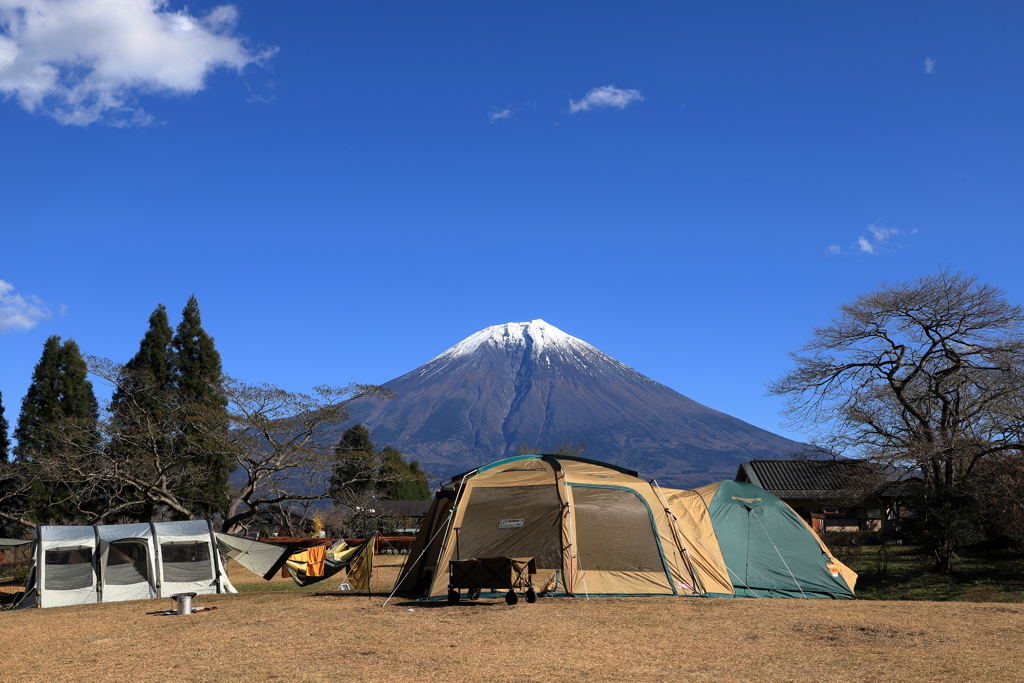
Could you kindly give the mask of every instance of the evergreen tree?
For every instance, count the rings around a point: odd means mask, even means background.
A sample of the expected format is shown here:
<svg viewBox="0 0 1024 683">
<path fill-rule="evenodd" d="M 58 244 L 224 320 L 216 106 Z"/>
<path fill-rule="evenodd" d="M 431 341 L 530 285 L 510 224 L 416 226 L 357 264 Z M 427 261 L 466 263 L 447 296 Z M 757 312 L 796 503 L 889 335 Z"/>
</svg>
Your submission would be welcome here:
<svg viewBox="0 0 1024 683">
<path fill-rule="evenodd" d="M 6 462 L 9 454 L 10 449 L 9 434 L 8 435 L 9 425 L 5 416 L 2 398 L 2 392 L 0 392 L 0 462 Z"/>
<path fill-rule="evenodd" d="M 140 344 L 139 352 L 126 364 L 111 401 L 111 424 L 113 433 L 107 452 L 110 457 L 124 464 L 136 467 L 146 467 L 152 464 L 152 452 L 140 453 L 140 449 L 155 449 L 164 457 L 171 457 L 173 443 L 168 435 L 173 419 L 173 356 L 171 346 L 173 335 L 165 307 L 160 303 L 149 319 L 149 326 Z M 138 521 L 152 521 L 155 511 L 150 502 L 134 511 Z"/>
<path fill-rule="evenodd" d="M 12 508 L 11 501 L 8 497 L 11 493 L 16 493 L 17 485 L 16 478 L 11 476 L 6 467 L 10 450 L 10 445 L 8 432 L 9 426 L 5 416 L 2 400 L 2 392 L 0 392 L 0 467 L 5 468 L 0 471 L 0 512 L 9 514 L 18 512 Z M 6 520 L 0 518 L 0 534 L 8 535 L 8 524 Z"/>
<path fill-rule="evenodd" d="M 355 424 L 345 431 L 335 450 L 336 463 L 334 474 L 329 484 L 333 499 L 340 500 L 344 492 L 361 494 L 373 490 L 376 486 L 378 463 L 378 455 L 370 439 L 368 429 L 361 424 Z"/>
<path fill-rule="evenodd" d="M 416 461 L 407 464 L 398 450 L 388 445 L 378 451 L 370 439 L 368 429 L 359 423 L 346 430 L 335 450 L 336 459 L 335 472 L 330 482 L 331 495 L 336 501 L 344 503 L 354 495 L 369 494 L 373 497 L 385 500 L 429 500 L 430 493 L 425 474 L 419 467 Z"/>
<path fill-rule="evenodd" d="M 228 427 L 227 402 L 222 386 L 223 379 L 220 356 L 214 346 L 214 339 L 202 329 L 198 302 L 193 294 L 183 310 L 182 319 L 171 342 L 172 352 L 173 387 L 183 422 L 180 426 L 175 447 L 176 457 L 185 458 L 195 464 L 197 476 L 195 484 L 182 494 L 194 512 L 209 515 L 224 512 L 227 504 L 228 476 L 233 469 L 220 437 Z"/>
<path fill-rule="evenodd" d="M 33 469 L 44 467 L 47 459 L 90 458 L 96 453 L 99 438 L 96 426 L 98 419 L 98 406 L 82 355 L 76 342 L 69 339 L 62 344 L 59 336 L 54 335 L 46 340 L 42 356 L 33 373 L 31 385 L 23 401 L 15 434 L 17 445 L 14 450 L 15 461 L 31 475 Z M 60 521 L 73 520 L 80 516 L 83 501 L 78 501 L 72 484 L 44 478 L 35 480 L 27 491 L 24 503 L 30 515 L 45 521 Z"/>
<path fill-rule="evenodd" d="M 425 474 L 419 467 L 418 462 L 414 460 L 407 464 L 398 450 L 387 445 L 381 453 L 381 475 L 379 490 L 382 498 L 388 500 L 427 500 L 431 497 Z"/>
</svg>

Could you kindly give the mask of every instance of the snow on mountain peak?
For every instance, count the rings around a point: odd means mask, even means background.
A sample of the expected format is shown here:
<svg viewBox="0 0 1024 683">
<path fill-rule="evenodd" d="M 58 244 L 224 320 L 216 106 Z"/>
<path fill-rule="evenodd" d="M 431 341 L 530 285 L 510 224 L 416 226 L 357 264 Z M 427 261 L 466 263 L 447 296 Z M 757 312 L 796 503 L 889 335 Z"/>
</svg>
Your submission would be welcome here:
<svg viewBox="0 0 1024 683">
<path fill-rule="evenodd" d="M 657 383 L 617 360 L 605 354 L 590 344 L 566 333 L 541 319 L 525 322 L 512 322 L 488 327 L 469 336 L 410 373 L 422 379 L 439 376 L 484 350 L 492 350 L 518 362 L 528 360 L 559 373 L 565 368 L 572 367 L 587 374 L 601 374 L 611 371 L 625 374 L 632 381 L 644 384 Z"/>
<path fill-rule="evenodd" d="M 539 318 L 528 322 L 512 322 L 488 327 L 468 337 L 439 355 L 435 360 L 456 358 L 474 353 L 482 346 L 489 345 L 497 348 L 508 349 L 532 345 L 532 354 L 536 356 L 543 352 L 548 347 L 590 348 L 589 344 L 567 334 Z"/>
</svg>

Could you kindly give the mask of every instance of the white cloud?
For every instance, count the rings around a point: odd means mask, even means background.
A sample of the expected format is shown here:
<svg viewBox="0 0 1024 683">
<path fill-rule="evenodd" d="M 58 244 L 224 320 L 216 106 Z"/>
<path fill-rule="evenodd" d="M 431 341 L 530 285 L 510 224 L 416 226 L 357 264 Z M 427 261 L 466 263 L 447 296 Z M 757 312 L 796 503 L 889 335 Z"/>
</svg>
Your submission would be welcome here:
<svg viewBox="0 0 1024 683">
<path fill-rule="evenodd" d="M 506 107 L 505 109 L 497 112 L 491 112 L 489 116 L 492 123 L 498 120 L 512 117 L 514 113 L 510 107 Z"/>
<path fill-rule="evenodd" d="M 611 107 L 621 109 L 636 101 L 643 101 L 644 99 L 638 90 L 626 89 L 620 89 L 610 85 L 590 90 L 580 101 L 570 100 L 570 113 L 589 110 L 593 108 L 606 108 Z"/>
<path fill-rule="evenodd" d="M 902 235 L 913 235 L 917 233 L 916 228 L 908 233 L 895 228 L 888 228 L 880 225 L 876 222 L 871 224 L 867 227 L 875 241 L 861 235 L 855 244 L 847 248 L 835 244 L 828 246 L 826 251 L 827 255 L 841 255 L 855 253 L 863 253 L 876 255 L 891 252 L 892 248 L 888 244 L 891 237 Z M 895 247 L 900 248 L 906 245 L 896 244 Z"/>
<path fill-rule="evenodd" d="M 37 325 L 39 321 L 50 317 L 51 313 L 46 307 L 44 303 L 35 296 L 24 297 L 13 293 L 13 285 L 0 279 L 0 333 L 31 329 Z"/>
<path fill-rule="evenodd" d="M 218 6 L 202 17 L 167 9 L 167 0 L 0 0 L 0 93 L 15 98 L 27 111 L 46 113 L 64 124 L 87 125 L 97 121 L 119 126 L 147 124 L 153 119 L 134 100 L 139 93 L 192 94 L 204 89 L 206 76 L 216 68 L 226 67 L 241 71 L 246 65 L 258 63 L 276 53 L 276 47 L 255 52 L 246 48 L 243 39 L 232 35 L 239 14 L 232 5 Z"/>
<path fill-rule="evenodd" d="M 885 242 L 890 236 L 902 234 L 899 230 L 894 228 L 887 228 L 877 225 L 877 223 L 873 223 L 868 227 L 878 242 Z"/>
<path fill-rule="evenodd" d="M 925 74 L 933 74 L 934 70 L 935 60 L 930 57 L 926 57 L 924 64 L 925 66 Z"/>
</svg>

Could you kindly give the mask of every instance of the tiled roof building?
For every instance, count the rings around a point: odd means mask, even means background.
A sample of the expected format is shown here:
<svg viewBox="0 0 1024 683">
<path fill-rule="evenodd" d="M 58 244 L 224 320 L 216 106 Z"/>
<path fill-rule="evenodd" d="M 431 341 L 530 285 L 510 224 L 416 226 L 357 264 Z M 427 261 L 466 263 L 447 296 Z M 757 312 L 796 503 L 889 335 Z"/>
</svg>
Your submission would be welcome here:
<svg viewBox="0 0 1024 683">
<path fill-rule="evenodd" d="M 826 528 L 840 530 L 881 530 L 884 519 L 888 519 L 894 496 L 886 493 L 884 484 L 890 481 L 884 473 L 871 465 L 859 461 L 841 460 L 808 460 L 756 459 L 740 465 L 735 480 L 752 483 L 770 492 L 787 503 L 817 531 Z"/>
</svg>

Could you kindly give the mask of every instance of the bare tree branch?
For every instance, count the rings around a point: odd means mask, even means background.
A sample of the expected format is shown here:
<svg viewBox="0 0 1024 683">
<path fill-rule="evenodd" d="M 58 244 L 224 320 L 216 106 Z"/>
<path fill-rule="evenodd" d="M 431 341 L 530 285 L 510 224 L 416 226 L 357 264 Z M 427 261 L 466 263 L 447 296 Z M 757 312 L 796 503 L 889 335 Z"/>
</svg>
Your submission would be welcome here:
<svg viewBox="0 0 1024 683">
<path fill-rule="evenodd" d="M 792 428 L 814 430 L 814 440 L 824 451 L 868 459 L 890 470 L 921 477 L 926 491 L 941 496 L 967 490 L 991 461 L 1007 453 L 1024 453 L 1021 404 L 1024 393 L 1024 309 L 1006 302 L 1002 290 L 978 283 L 976 278 L 944 270 L 909 283 L 883 284 L 880 289 L 839 307 L 840 312 L 829 325 L 814 328 L 810 342 L 791 356 L 796 367 L 768 386 L 768 394 L 786 397 L 785 413 Z"/>
</svg>

